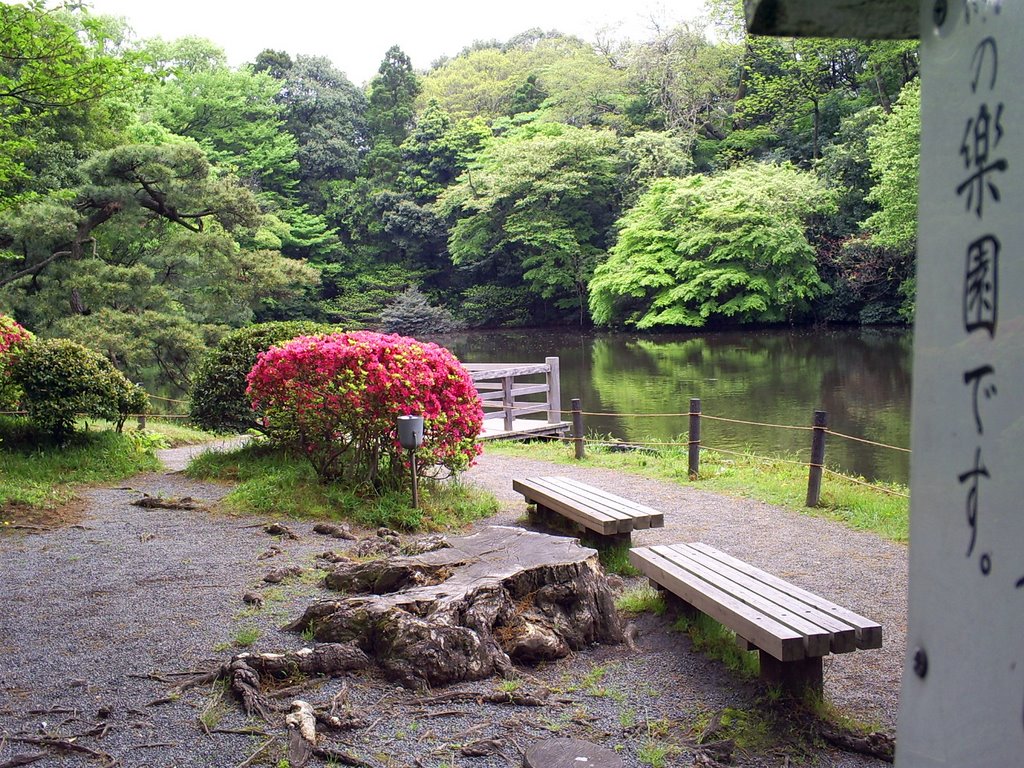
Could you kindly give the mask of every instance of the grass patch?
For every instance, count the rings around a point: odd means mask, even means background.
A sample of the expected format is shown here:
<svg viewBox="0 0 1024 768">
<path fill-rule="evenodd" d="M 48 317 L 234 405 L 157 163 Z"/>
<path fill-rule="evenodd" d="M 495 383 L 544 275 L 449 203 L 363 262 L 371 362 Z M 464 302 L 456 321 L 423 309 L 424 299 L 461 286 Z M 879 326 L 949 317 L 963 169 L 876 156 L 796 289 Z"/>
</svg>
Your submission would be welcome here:
<svg viewBox="0 0 1024 768">
<path fill-rule="evenodd" d="M 610 544 L 602 542 L 593 537 L 584 535 L 581 541 L 587 546 L 597 549 L 599 560 L 605 571 L 627 577 L 640 575 L 640 571 L 633 566 L 629 560 L 630 544 L 626 542 Z"/>
<path fill-rule="evenodd" d="M 692 486 L 719 493 L 762 501 L 807 514 L 835 519 L 855 529 L 870 531 L 893 541 L 906 542 L 908 537 L 909 500 L 886 492 L 908 494 L 907 486 L 875 483 L 871 488 L 852 482 L 863 478 L 849 478 L 828 474 L 823 478 L 820 505 L 815 508 L 806 508 L 807 468 L 790 462 L 790 458 L 768 458 L 728 457 L 709 451 L 701 451 L 701 477 L 691 481 L 688 476 L 688 460 L 685 446 L 646 451 L 616 451 L 597 445 L 588 445 L 583 465 L 618 470 Z M 528 442 L 494 441 L 487 444 L 486 451 L 576 465 L 571 445 L 557 441 L 534 441 Z"/>
<path fill-rule="evenodd" d="M 665 599 L 658 591 L 647 583 L 626 589 L 615 601 L 616 608 L 623 613 L 631 614 L 650 613 L 660 616 L 666 612 L 667 606 Z"/>
<path fill-rule="evenodd" d="M 736 643 L 736 635 L 718 622 L 702 613 L 697 613 L 692 616 L 681 616 L 673 625 L 674 629 L 688 634 L 695 649 L 725 664 L 730 670 L 748 678 L 756 678 L 759 674 L 759 663 L 757 651 L 742 651 Z"/>
<path fill-rule="evenodd" d="M 74 486 L 96 484 L 124 479 L 141 472 L 159 469 L 159 463 L 151 446 L 126 434 L 118 434 L 112 431 L 93 431 L 74 433 L 64 445 L 57 446 L 34 430 L 25 419 L 0 417 L 0 519 L 10 524 L 15 520 L 30 520 L 35 524 L 47 525 L 47 513 L 69 503 L 75 498 Z"/>
<path fill-rule="evenodd" d="M 420 509 L 412 509 L 410 493 L 407 489 L 378 496 L 363 496 L 339 484 L 322 484 L 308 461 L 265 445 L 253 444 L 230 452 L 206 453 L 193 460 L 186 472 L 190 477 L 231 481 L 239 483 L 223 501 L 236 512 L 318 519 L 346 519 L 371 528 L 382 526 L 409 531 L 451 529 L 496 513 L 500 505 L 492 495 L 451 481 L 420 481 Z"/>
</svg>

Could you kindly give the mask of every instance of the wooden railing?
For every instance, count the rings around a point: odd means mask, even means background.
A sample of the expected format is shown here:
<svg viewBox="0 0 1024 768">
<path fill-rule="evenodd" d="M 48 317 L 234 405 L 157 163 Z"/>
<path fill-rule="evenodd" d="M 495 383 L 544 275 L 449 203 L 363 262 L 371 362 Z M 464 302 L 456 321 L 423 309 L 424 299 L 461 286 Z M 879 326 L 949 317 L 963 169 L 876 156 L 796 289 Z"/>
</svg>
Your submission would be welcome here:
<svg viewBox="0 0 1024 768">
<path fill-rule="evenodd" d="M 559 369 L 559 357 L 547 357 L 543 363 L 463 363 L 469 371 L 483 403 L 485 414 L 485 422 L 502 418 L 504 431 L 514 432 L 516 417 L 538 413 L 546 413 L 546 424 L 557 425 L 562 424 Z M 544 400 L 522 398 L 543 394 Z M 535 380 L 540 375 L 545 376 L 542 383 Z M 523 381 L 528 376 L 532 381 Z"/>
</svg>

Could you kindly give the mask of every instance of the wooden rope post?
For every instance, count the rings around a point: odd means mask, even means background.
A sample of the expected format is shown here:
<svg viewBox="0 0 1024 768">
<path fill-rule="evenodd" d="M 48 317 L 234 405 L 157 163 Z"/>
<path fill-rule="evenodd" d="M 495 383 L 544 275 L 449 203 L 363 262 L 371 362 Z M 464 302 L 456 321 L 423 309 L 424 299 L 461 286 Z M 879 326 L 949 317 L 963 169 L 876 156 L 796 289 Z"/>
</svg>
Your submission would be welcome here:
<svg viewBox="0 0 1024 768">
<path fill-rule="evenodd" d="M 827 425 L 827 413 L 823 411 L 815 411 L 813 418 L 812 442 L 806 503 L 808 507 L 817 507 L 820 499 L 821 482 L 825 456 L 825 444 Z"/>
<path fill-rule="evenodd" d="M 701 400 L 697 398 L 691 398 L 689 408 L 688 463 L 688 471 L 690 480 L 696 480 L 699 475 L 699 462 L 701 431 Z"/>
<path fill-rule="evenodd" d="M 141 413 L 138 416 L 138 430 L 146 430 L 146 415 Z"/>
<path fill-rule="evenodd" d="M 545 363 L 548 367 L 548 371 L 546 376 L 548 389 L 547 396 L 547 420 L 549 424 L 555 424 L 561 422 L 562 418 L 561 412 L 559 356 L 545 358 Z"/>
<path fill-rule="evenodd" d="M 502 378 L 503 394 L 504 427 L 506 431 L 510 432 L 514 431 L 514 407 L 513 386 L 514 376 L 506 376 Z"/>
<path fill-rule="evenodd" d="M 577 398 L 571 399 L 573 433 L 575 452 L 575 459 L 580 460 L 585 459 L 585 448 L 583 434 L 583 420 L 581 400 Z"/>
</svg>

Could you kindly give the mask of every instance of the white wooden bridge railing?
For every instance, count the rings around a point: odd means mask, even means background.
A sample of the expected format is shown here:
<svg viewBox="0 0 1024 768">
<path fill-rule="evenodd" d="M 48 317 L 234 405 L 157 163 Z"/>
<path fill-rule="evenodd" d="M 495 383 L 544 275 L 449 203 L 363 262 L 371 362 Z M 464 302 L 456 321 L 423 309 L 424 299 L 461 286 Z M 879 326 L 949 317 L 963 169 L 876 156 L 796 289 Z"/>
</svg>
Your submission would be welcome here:
<svg viewBox="0 0 1024 768">
<path fill-rule="evenodd" d="M 505 432 L 515 431 L 515 421 L 518 416 L 545 412 L 548 425 L 562 424 L 559 369 L 559 357 L 547 357 L 543 363 L 464 363 L 465 368 L 469 371 L 483 403 L 486 421 L 502 418 Z M 544 394 L 543 401 L 536 399 L 526 400 L 521 398 Z M 535 381 L 540 373 L 545 377 L 542 383 Z M 532 377 L 532 381 L 524 381 L 524 377 Z"/>
</svg>

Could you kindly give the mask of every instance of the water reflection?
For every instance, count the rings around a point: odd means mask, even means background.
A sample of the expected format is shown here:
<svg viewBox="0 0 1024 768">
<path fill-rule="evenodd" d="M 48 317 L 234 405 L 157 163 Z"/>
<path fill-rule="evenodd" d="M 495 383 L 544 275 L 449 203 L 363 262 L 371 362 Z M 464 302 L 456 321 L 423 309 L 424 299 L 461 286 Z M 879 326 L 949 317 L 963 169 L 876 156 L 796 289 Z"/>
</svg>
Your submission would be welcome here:
<svg viewBox="0 0 1024 768">
<path fill-rule="evenodd" d="M 617 414 L 586 419 L 587 430 L 633 441 L 674 441 L 688 428 L 686 416 L 652 418 L 639 415 L 650 413 L 686 414 L 691 397 L 700 397 L 704 414 L 737 420 L 786 425 L 809 425 L 814 409 L 827 410 L 833 431 L 897 446 L 909 447 L 911 334 L 904 330 L 856 329 L 852 330 L 731 332 L 647 336 L 557 331 L 509 331 L 454 334 L 438 339 L 468 362 L 527 362 L 557 354 L 561 359 L 562 392 L 565 408 L 571 397 L 581 397 L 585 411 Z M 808 453 L 810 440 L 807 431 L 773 429 L 705 419 L 702 440 L 708 446 L 757 453 Z M 827 462 L 871 479 L 908 482 L 908 454 L 832 437 L 828 443 Z"/>
</svg>

